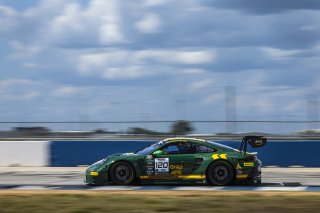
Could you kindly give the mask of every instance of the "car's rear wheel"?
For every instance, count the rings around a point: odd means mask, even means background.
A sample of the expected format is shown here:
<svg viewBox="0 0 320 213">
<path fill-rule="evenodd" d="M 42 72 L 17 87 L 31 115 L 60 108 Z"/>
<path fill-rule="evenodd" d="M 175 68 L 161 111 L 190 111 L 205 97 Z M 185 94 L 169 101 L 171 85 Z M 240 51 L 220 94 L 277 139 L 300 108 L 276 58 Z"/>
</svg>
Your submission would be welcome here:
<svg viewBox="0 0 320 213">
<path fill-rule="evenodd" d="M 133 183 L 135 178 L 135 173 L 134 169 L 131 164 L 130 164 L 126 162 L 115 162 L 110 169 L 110 180 L 113 184 L 120 185 L 129 185 Z"/>
<path fill-rule="evenodd" d="M 209 184 L 214 185 L 222 186 L 231 184 L 233 182 L 234 178 L 234 170 L 233 168 L 228 162 L 224 161 L 218 161 L 213 163 L 208 167 L 207 174 L 207 179 L 209 183 Z"/>
</svg>

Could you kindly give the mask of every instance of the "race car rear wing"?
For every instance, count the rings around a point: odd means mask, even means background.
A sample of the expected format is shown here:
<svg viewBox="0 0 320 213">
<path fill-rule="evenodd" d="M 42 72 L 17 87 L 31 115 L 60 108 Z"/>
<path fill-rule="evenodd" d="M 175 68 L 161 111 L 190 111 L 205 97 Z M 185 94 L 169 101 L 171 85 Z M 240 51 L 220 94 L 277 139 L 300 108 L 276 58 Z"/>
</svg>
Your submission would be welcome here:
<svg viewBox="0 0 320 213">
<path fill-rule="evenodd" d="M 247 144 L 249 143 L 250 146 L 254 148 L 258 148 L 263 146 L 266 145 L 268 139 L 262 136 L 246 136 L 244 137 L 243 138 L 239 149 L 241 153 L 242 152 L 246 153 L 247 151 Z"/>
</svg>

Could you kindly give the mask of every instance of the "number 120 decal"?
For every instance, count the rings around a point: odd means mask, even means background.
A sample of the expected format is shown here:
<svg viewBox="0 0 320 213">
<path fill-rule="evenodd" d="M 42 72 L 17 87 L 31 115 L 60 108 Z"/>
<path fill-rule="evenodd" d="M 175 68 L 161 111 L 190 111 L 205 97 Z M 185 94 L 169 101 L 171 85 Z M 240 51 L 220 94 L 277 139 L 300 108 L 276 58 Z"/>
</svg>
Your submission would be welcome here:
<svg viewBox="0 0 320 213">
<path fill-rule="evenodd" d="M 169 172 L 169 158 L 155 158 L 155 172 Z"/>
</svg>

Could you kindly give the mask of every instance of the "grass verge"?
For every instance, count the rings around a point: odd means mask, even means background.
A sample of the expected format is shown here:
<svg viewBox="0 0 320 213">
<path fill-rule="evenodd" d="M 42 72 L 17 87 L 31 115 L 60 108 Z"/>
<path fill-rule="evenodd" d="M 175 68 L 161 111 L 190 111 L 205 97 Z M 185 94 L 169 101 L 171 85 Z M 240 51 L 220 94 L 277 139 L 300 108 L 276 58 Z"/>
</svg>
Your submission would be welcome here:
<svg viewBox="0 0 320 213">
<path fill-rule="evenodd" d="M 140 212 L 138 213 L 150 212 L 213 212 L 217 213 L 222 212 L 253 212 L 266 213 L 289 212 L 293 213 L 310 212 L 319 212 L 320 206 L 320 193 L 316 192 L 219 192 L 208 192 L 182 191 L 178 192 L 172 191 L 142 191 L 110 192 L 65 191 L 0 191 L 0 213 L 28 212 L 32 213 L 53 212 L 65 213 L 70 212 L 78 213 L 91 212 L 117 212 L 121 213 L 132 212 Z"/>
</svg>

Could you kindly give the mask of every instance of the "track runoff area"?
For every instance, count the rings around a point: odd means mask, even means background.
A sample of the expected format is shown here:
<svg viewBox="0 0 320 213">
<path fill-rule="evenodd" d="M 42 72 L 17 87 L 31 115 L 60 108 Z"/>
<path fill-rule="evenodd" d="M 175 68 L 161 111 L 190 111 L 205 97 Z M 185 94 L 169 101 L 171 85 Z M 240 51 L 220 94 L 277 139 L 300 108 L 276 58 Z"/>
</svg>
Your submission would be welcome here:
<svg viewBox="0 0 320 213">
<path fill-rule="evenodd" d="M 0 190 L 77 190 L 100 191 L 163 191 L 167 190 L 174 191 L 320 191 L 320 168 L 263 168 L 262 173 L 263 177 L 262 184 L 258 186 L 239 185 L 225 186 L 226 187 L 210 186 L 205 184 L 189 185 L 166 184 L 158 185 L 145 185 L 123 186 L 107 185 L 109 186 L 88 186 L 83 181 L 84 177 L 85 167 L 0 167 Z"/>
</svg>

